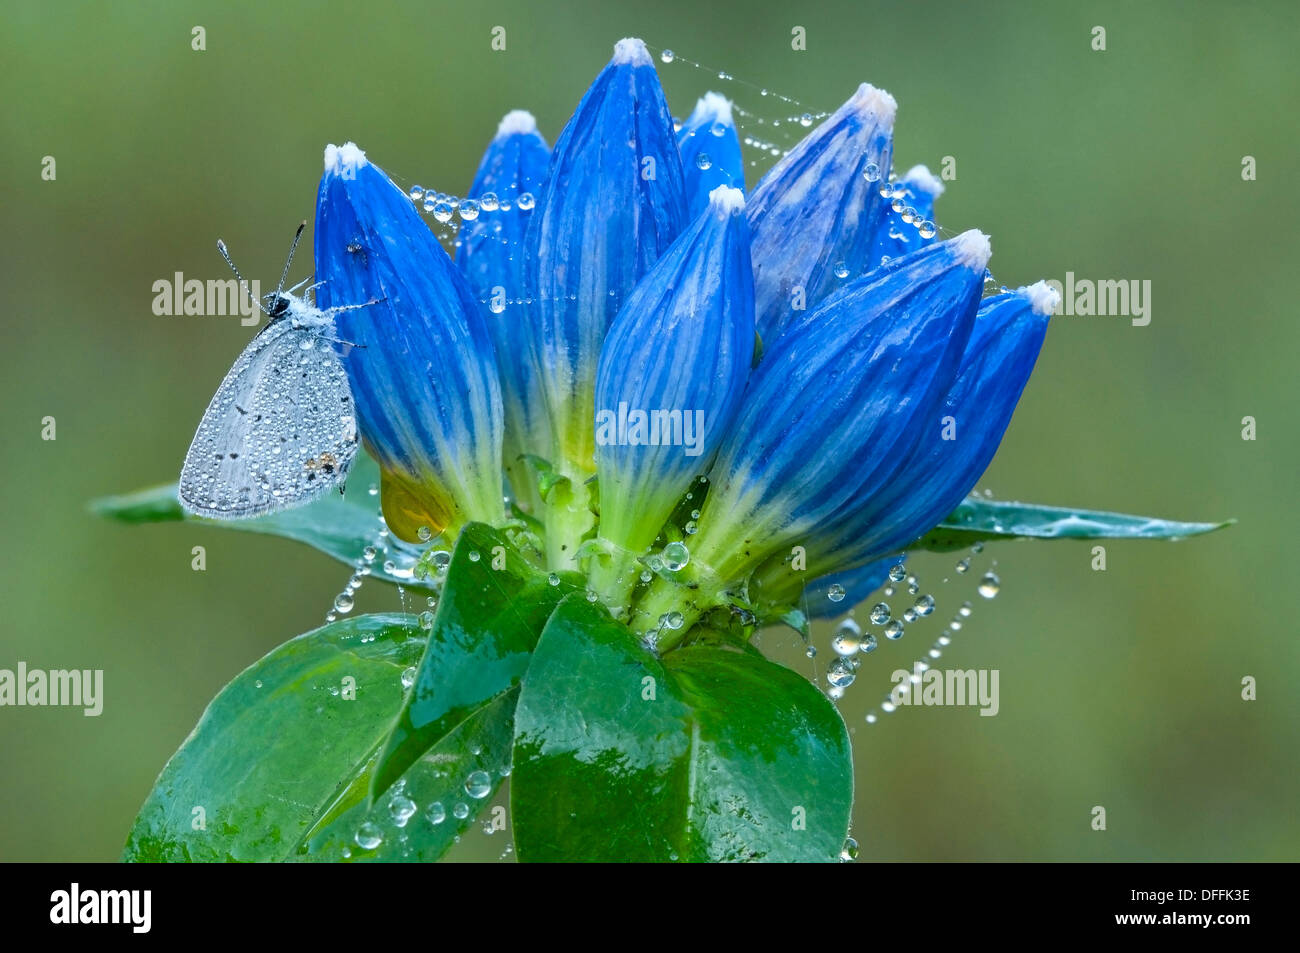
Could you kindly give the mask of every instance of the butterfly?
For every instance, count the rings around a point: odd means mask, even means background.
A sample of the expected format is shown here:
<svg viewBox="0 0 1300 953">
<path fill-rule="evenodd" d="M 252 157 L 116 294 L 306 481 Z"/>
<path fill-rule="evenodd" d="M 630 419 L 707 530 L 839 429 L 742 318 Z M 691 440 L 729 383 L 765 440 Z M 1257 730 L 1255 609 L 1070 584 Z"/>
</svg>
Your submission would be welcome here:
<svg viewBox="0 0 1300 953">
<path fill-rule="evenodd" d="M 345 368 L 333 346 L 335 339 L 334 317 L 338 312 L 366 305 L 348 305 L 321 310 L 311 302 L 314 285 L 295 295 L 306 281 L 285 291 L 284 286 L 305 221 L 296 234 L 278 287 L 258 305 L 270 319 L 246 347 L 222 381 L 204 413 L 183 464 L 177 493 L 184 511 L 197 516 L 221 519 L 250 518 L 311 502 L 344 481 L 358 448 L 355 408 Z M 221 240 L 217 248 L 244 288 L 246 284 Z"/>
</svg>

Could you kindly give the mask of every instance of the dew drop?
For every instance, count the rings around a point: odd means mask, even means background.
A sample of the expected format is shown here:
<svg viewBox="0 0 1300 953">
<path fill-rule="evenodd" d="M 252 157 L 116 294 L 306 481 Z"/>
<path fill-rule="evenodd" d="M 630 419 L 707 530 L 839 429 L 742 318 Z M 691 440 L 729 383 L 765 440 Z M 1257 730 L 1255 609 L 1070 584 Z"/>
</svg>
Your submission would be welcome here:
<svg viewBox="0 0 1300 953">
<path fill-rule="evenodd" d="M 498 210 L 499 206 L 499 200 L 497 194 L 489 191 L 481 195 L 479 199 L 479 204 L 482 210 L 486 212 L 492 212 Z"/>
<path fill-rule="evenodd" d="M 421 628 L 427 631 L 432 629 L 435 616 L 433 612 L 427 610 L 420 613 L 418 617 L 418 623 Z"/>
<path fill-rule="evenodd" d="M 886 637 L 892 640 L 898 640 L 903 636 L 904 628 L 902 622 L 895 620 L 886 625 L 885 632 Z"/>
<path fill-rule="evenodd" d="M 799 119 L 800 125 L 806 128 L 812 126 L 813 118 L 810 113 L 803 113 Z"/>
<path fill-rule="evenodd" d="M 335 597 L 334 604 L 335 610 L 340 613 L 347 613 L 351 611 L 354 606 L 354 600 L 351 594 L 344 592 Z"/>
<path fill-rule="evenodd" d="M 876 625 L 883 625 L 889 622 L 891 617 L 891 611 L 889 605 L 882 602 L 874 605 L 870 611 L 869 617 L 871 622 Z"/>
<path fill-rule="evenodd" d="M 418 202 L 424 197 L 424 190 L 419 184 L 411 187 L 408 193 L 411 200 Z"/>
<path fill-rule="evenodd" d="M 846 590 L 841 584 L 835 583 L 828 588 L 826 594 L 827 598 L 832 602 L 837 603 L 843 601 L 846 595 Z"/>
<path fill-rule="evenodd" d="M 827 681 L 831 687 L 843 689 L 852 684 L 856 677 L 856 671 L 851 662 L 846 657 L 838 657 L 832 660 L 827 669 Z"/>
<path fill-rule="evenodd" d="M 675 572 L 680 570 L 688 564 L 690 555 L 687 546 L 682 541 L 674 541 L 667 544 L 662 552 L 663 567 L 669 571 Z"/>
<path fill-rule="evenodd" d="M 446 202 L 436 202 L 431 205 L 426 199 L 426 210 L 431 212 L 436 221 L 444 224 L 450 221 L 453 215 L 453 210 L 450 204 Z"/>
<path fill-rule="evenodd" d="M 414 801 L 407 797 L 399 794 L 393 797 L 388 808 L 390 816 L 397 827 L 404 827 L 417 810 L 417 806 Z"/>
<path fill-rule="evenodd" d="M 365 822 L 359 827 L 354 836 L 356 844 L 366 850 L 372 850 L 380 846 L 383 842 L 383 832 L 377 825 L 371 822 Z"/>
<path fill-rule="evenodd" d="M 472 221 L 478 218 L 480 210 L 480 205 L 477 200 L 467 199 L 460 204 L 458 211 L 460 216 L 463 221 Z"/>
<path fill-rule="evenodd" d="M 408 666 L 401 672 L 401 682 L 403 689 L 409 689 L 415 682 L 417 674 L 417 668 L 414 666 Z"/>
<path fill-rule="evenodd" d="M 550 573 L 548 576 L 548 581 L 549 585 L 554 586 L 558 586 L 561 580 L 558 574 L 554 573 Z"/>
<path fill-rule="evenodd" d="M 970 565 L 970 558 L 964 558 L 956 564 L 956 571 L 963 574 L 969 571 Z"/>
<path fill-rule="evenodd" d="M 914 610 L 918 616 L 928 616 L 933 612 L 935 604 L 933 597 L 927 594 L 918 597 L 914 606 Z"/>
<path fill-rule="evenodd" d="M 984 575 L 978 587 L 978 591 L 981 596 L 987 599 L 992 599 L 1000 592 L 1000 579 L 996 574 L 991 571 Z"/>
<path fill-rule="evenodd" d="M 861 629 L 853 619 L 845 619 L 836 630 L 831 640 L 831 646 L 837 655 L 846 657 L 854 655 L 860 650 L 861 642 Z"/>
<path fill-rule="evenodd" d="M 927 239 L 935 237 L 937 233 L 937 226 L 933 221 L 927 220 L 919 222 L 919 233 L 920 237 Z"/>
<path fill-rule="evenodd" d="M 487 796 L 492 791 L 491 778 L 487 772 L 479 770 L 470 773 L 465 783 L 466 793 L 472 798 L 478 800 Z"/>
<path fill-rule="evenodd" d="M 453 807 L 452 812 L 453 816 L 458 819 L 465 819 L 469 813 L 469 806 L 463 802 L 457 802 Z"/>
<path fill-rule="evenodd" d="M 889 572 L 889 579 L 895 582 L 902 581 L 906 575 L 906 571 L 904 565 L 900 563 L 893 566 Z"/>
<path fill-rule="evenodd" d="M 859 857 L 859 846 L 857 841 L 851 837 L 847 837 L 839 855 L 841 862 L 853 862 Z"/>
<path fill-rule="evenodd" d="M 861 654 L 866 654 L 876 650 L 878 643 L 874 634 L 868 633 L 862 638 L 859 650 Z"/>
<path fill-rule="evenodd" d="M 704 152 L 697 153 L 695 164 L 699 170 L 706 170 L 712 167 L 712 160 L 710 156 Z"/>
<path fill-rule="evenodd" d="M 535 199 L 532 193 L 528 192 L 524 192 L 519 195 L 516 201 L 519 209 L 525 211 L 533 209 L 535 204 Z"/>
<path fill-rule="evenodd" d="M 849 273 L 849 268 L 843 261 L 835 262 L 834 271 L 835 276 L 842 279 L 848 277 Z"/>
<path fill-rule="evenodd" d="M 418 539 L 423 542 L 428 542 L 432 537 L 432 532 L 428 526 L 419 526 L 416 534 Z"/>
<path fill-rule="evenodd" d="M 481 558 L 481 554 L 477 551 L 471 550 L 468 555 L 468 559 L 472 562 L 478 562 Z"/>
<path fill-rule="evenodd" d="M 880 180 L 881 176 L 881 172 L 879 166 L 874 163 L 868 163 L 865 167 L 863 171 L 864 178 L 869 182 L 876 182 Z"/>
<path fill-rule="evenodd" d="M 673 62 L 675 57 L 674 51 L 670 49 L 666 49 L 661 52 L 660 57 L 661 61 L 666 64 Z"/>
<path fill-rule="evenodd" d="M 433 802 L 426 810 L 425 815 L 430 823 L 435 826 L 442 824 L 446 818 L 446 812 L 445 808 L 441 802 Z"/>
</svg>

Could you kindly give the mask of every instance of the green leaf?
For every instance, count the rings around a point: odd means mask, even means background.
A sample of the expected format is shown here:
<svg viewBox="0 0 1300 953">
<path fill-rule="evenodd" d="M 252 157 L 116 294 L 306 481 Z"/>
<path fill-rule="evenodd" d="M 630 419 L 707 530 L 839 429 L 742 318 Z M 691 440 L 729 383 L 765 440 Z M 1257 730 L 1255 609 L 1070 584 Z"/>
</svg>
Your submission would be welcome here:
<svg viewBox="0 0 1300 953">
<path fill-rule="evenodd" d="M 341 621 L 290 640 L 239 675 L 218 694 L 186 741 L 167 764 L 136 818 L 122 857 L 129 861 L 257 861 L 318 859 L 364 859 L 436 859 L 473 820 L 474 809 L 457 819 L 452 808 L 458 802 L 477 809 L 487 800 L 470 798 L 464 785 L 473 771 L 488 772 L 494 789 L 509 758 L 510 725 L 500 710 L 486 710 L 448 737 L 405 776 L 401 792 L 419 807 L 399 830 L 391 814 L 391 798 L 374 808 L 383 812 L 382 842 L 366 851 L 356 841 L 372 766 L 403 698 L 402 672 L 415 664 L 424 648 L 423 634 L 409 615 L 368 615 Z M 444 803 L 447 817 L 440 825 L 431 823 L 426 811 L 434 800 Z"/>
<path fill-rule="evenodd" d="M 1133 515 L 1005 501 L 984 500 L 973 496 L 968 498 L 943 522 L 908 548 L 945 552 L 967 547 L 976 542 L 1022 538 L 1041 539 L 1174 539 L 1207 533 L 1229 526 L 1234 520 L 1215 523 L 1178 522 Z"/>
<path fill-rule="evenodd" d="M 454 548 L 427 646 L 412 689 L 385 745 L 371 785 L 375 797 L 384 792 L 426 751 L 471 716 L 517 687 L 528 665 L 540 632 L 560 599 L 582 584 L 582 577 L 569 573 L 548 576 L 533 569 L 499 532 L 484 524 L 472 523 L 463 530 Z"/>
<path fill-rule="evenodd" d="M 517 712 L 511 798 L 518 854 L 524 861 L 834 861 L 846 838 L 852 799 L 851 752 L 845 726 L 834 706 L 804 678 L 755 654 L 718 644 L 692 644 L 657 658 L 601 606 L 572 595 L 561 603 L 543 631 L 521 689 Z"/>
<path fill-rule="evenodd" d="M 222 528 L 280 536 L 307 544 L 350 566 L 356 566 L 367 547 L 375 546 L 381 525 L 378 515 L 378 497 L 369 496 L 369 487 L 379 485 L 379 467 L 364 451 L 359 451 L 347 478 L 347 495 L 331 493 L 307 505 L 250 519 L 219 520 L 196 517 L 184 512 L 177 498 L 175 483 L 128 494 L 97 499 L 90 504 L 92 511 L 101 516 L 127 523 L 183 521 Z M 433 588 L 432 582 L 414 577 L 413 570 L 419 551 L 389 536 L 379 548 L 383 550 L 370 565 L 371 577 L 415 588 Z M 390 561 L 394 564 L 391 570 L 384 567 Z"/>
</svg>

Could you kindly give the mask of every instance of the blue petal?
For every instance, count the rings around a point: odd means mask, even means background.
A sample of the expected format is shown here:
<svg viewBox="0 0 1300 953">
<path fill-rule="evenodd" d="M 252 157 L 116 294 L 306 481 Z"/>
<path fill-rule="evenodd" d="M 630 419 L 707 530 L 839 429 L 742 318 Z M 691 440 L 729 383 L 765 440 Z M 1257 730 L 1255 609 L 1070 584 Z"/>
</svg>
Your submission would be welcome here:
<svg viewBox="0 0 1300 953">
<path fill-rule="evenodd" d="M 686 220 L 682 170 L 670 116 L 650 57 L 641 41 L 627 39 L 616 45 L 614 57 L 593 83 L 557 142 L 550 172 L 529 227 L 527 276 L 538 306 L 533 346 L 552 424 L 554 464 L 569 477 L 584 478 L 594 468 L 594 381 L 601 346 L 610 323 L 635 284 L 645 275 L 680 232 Z"/>
<path fill-rule="evenodd" d="M 1044 342 L 1049 316 L 1060 297 L 1043 281 L 1035 285 L 988 299 L 980 308 L 957 376 L 935 416 L 922 424 L 921 437 L 893 482 L 839 532 L 846 560 L 855 561 L 906 546 L 941 522 L 966 496 L 990 464 L 1006 430 Z M 945 429 L 955 439 L 944 439 Z"/>
<path fill-rule="evenodd" d="M 353 144 L 327 147 L 316 212 L 315 255 L 320 307 L 358 306 L 339 312 L 335 320 L 338 338 L 359 346 L 343 348 L 362 437 L 384 471 L 384 511 L 393 532 L 414 541 L 418 526 L 453 531 L 468 520 L 501 520 L 501 398 L 491 340 L 476 302 L 466 283 L 403 192 Z"/>
<path fill-rule="evenodd" d="M 930 420 L 954 378 L 974 320 L 989 252 L 987 237 L 972 231 L 899 260 L 896 266 L 856 280 L 826 301 L 817 311 L 796 320 L 768 352 L 751 379 L 742 413 L 718 458 L 699 524 L 700 559 L 728 579 L 743 578 L 753 566 L 774 552 L 805 541 L 832 515 L 853 501 L 869 499 L 892 478 L 916 439 L 917 426 Z"/>
<path fill-rule="evenodd" d="M 715 190 L 709 208 L 689 226 L 629 296 L 612 327 L 600 359 L 596 388 L 596 454 L 600 488 L 601 536 L 623 548 L 641 552 L 655 539 L 680 498 L 707 466 L 737 413 L 752 362 L 754 347 L 754 306 L 748 227 L 743 214 L 744 199 L 740 191 L 723 186 Z M 638 419 L 649 429 L 635 429 Z"/>
<path fill-rule="evenodd" d="M 888 175 L 892 154 L 892 128 L 896 105 L 888 93 L 864 84 L 848 102 L 813 131 L 767 173 L 752 194 L 748 206 L 754 264 L 758 331 L 769 344 L 799 312 L 812 309 L 831 291 L 871 269 L 879 260 L 872 257 L 874 240 L 888 208 L 875 180 Z"/>
<path fill-rule="evenodd" d="M 519 206 L 519 195 L 536 196 L 545 180 L 551 154 L 530 113 L 517 110 L 506 115 L 481 161 L 468 196 L 479 200 L 491 192 L 501 206 L 495 210 L 482 209 L 478 218 L 461 225 L 456 263 L 469 282 L 494 343 L 501 384 L 504 414 L 503 454 L 514 492 L 530 499 L 527 476 L 517 460 L 522 453 L 546 455 L 550 450 L 544 401 L 529 350 L 529 328 L 535 319 L 526 300 L 524 276 L 524 238 L 533 209 Z"/>
<path fill-rule="evenodd" d="M 919 226 L 924 222 L 933 223 L 935 201 L 944 190 L 943 183 L 922 164 L 912 168 L 898 181 L 886 201 L 888 210 L 875 236 L 872 263 L 874 267 L 922 248 L 936 240 L 934 234 L 927 238 L 921 234 Z M 910 209 L 911 222 L 905 221 L 903 216 Z"/>
<path fill-rule="evenodd" d="M 693 219 L 709 206 L 709 194 L 723 185 L 744 191 L 744 165 L 738 133 L 732 117 L 732 103 L 719 93 L 709 92 L 697 101 L 695 109 L 676 134 L 684 172 L 689 217 Z"/>
</svg>

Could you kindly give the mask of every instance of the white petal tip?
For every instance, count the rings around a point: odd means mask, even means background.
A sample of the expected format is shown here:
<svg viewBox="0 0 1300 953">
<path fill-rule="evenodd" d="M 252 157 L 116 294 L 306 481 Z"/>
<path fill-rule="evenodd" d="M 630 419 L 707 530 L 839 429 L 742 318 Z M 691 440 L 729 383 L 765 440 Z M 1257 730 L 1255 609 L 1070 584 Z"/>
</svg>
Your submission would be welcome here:
<svg viewBox="0 0 1300 953">
<path fill-rule="evenodd" d="M 341 146 L 331 144 L 327 145 L 324 154 L 324 171 L 339 174 L 354 172 L 368 163 L 365 153 L 353 142 L 348 142 Z"/>
<path fill-rule="evenodd" d="M 710 207 L 726 215 L 736 214 L 744 210 L 745 204 L 745 195 L 740 189 L 727 186 L 719 186 L 709 193 Z"/>
<path fill-rule="evenodd" d="M 1032 310 L 1035 314 L 1046 316 L 1054 313 L 1061 300 L 1061 294 L 1046 281 L 1040 281 L 1023 289 L 1030 299 Z"/>
<path fill-rule="evenodd" d="M 941 180 L 936 176 L 924 165 L 916 165 L 904 175 L 904 181 L 936 198 L 944 192 L 945 188 Z"/>
<path fill-rule="evenodd" d="M 502 138 L 512 135 L 525 135 L 537 133 L 537 123 L 534 115 L 525 110 L 513 110 L 505 115 L 499 123 L 496 138 Z"/>
<path fill-rule="evenodd" d="M 734 125 L 732 113 L 732 102 L 721 94 L 709 91 L 705 93 L 698 101 L 690 119 L 700 122 L 720 122 L 727 125 Z"/>
<path fill-rule="evenodd" d="M 644 42 L 640 38 L 623 38 L 615 44 L 611 64 L 638 66 L 652 66 L 653 62 Z"/>
<path fill-rule="evenodd" d="M 974 270 L 982 270 L 986 265 L 992 254 L 990 240 L 987 235 L 977 230 L 971 229 L 950 240 L 950 246 L 959 263 Z"/>
<path fill-rule="evenodd" d="M 892 95 L 867 83 L 862 83 L 847 105 L 861 115 L 874 117 L 881 125 L 892 128 L 897 110 L 897 102 Z"/>
</svg>

